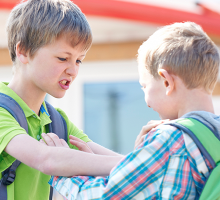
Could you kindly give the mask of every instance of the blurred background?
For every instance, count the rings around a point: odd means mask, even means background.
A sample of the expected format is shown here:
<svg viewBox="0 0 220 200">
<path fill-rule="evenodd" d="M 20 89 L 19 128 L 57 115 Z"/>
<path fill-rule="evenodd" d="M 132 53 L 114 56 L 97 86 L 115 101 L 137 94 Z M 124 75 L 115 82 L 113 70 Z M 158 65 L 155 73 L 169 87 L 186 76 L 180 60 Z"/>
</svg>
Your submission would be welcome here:
<svg viewBox="0 0 220 200">
<path fill-rule="evenodd" d="M 147 107 L 144 101 L 144 95 L 139 84 L 136 58 L 138 47 L 155 31 L 161 26 L 176 22 L 191 21 L 199 23 L 216 44 L 220 47 L 220 0 L 203 0 L 199 1 L 189 0 L 118 0 L 73 0 L 74 3 L 78 5 L 85 14 L 92 28 L 94 40 L 93 44 L 81 66 L 79 74 L 64 98 L 58 100 L 47 95 L 47 100 L 56 107 L 59 107 L 65 111 L 72 122 L 81 129 L 95 142 L 120 153 L 125 154 L 133 150 L 134 142 L 143 125 L 144 125 L 150 120 L 159 118 L 158 114 L 151 109 Z M 0 81 L 4 81 L 9 82 L 12 76 L 12 63 L 10 59 L 7 47 L 7 39 L 5 29 L 10 10 L 20 1 L 14 0 L 0 0 Z M 220 115 L 220 77 L 213 94 L 213 100 L 216 113 Z"/>
</svg>

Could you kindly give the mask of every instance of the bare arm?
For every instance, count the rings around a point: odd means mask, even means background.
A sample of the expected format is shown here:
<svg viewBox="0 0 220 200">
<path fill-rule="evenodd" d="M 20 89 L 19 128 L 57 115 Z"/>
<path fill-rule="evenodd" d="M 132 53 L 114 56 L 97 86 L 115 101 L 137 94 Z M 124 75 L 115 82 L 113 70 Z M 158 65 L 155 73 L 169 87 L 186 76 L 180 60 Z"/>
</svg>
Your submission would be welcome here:
<svg viewBox="0 0 220 200">
<path fill-rule="evenodd" d="M 76 175 L 90 175 L 94 176 L 99 175 L 108 175 L 113 167 L 117 164 L 121 157 L 117 156 L 108 156 L 92 154 L 67 148 L 59 147 L 53 147 L 45 145 L 37 141 L 31 137 L 25 134 L 21 134 L 14 137 L 8 144 L 5 149 L 7 153 L 19 160 L 25 164 L 42 172 L 49 175 L 71 176 Z"/>
<path fill-rule="evenodd" d="M 94 142 L 88 142 L 86 143 L 78 138 L 77 138 L 74 136 L 70 135 L 69 137 L 70 139 L 70 143 L 73 145 L 77 146 L 79 149 L 80 150 L 85 151 L 85 148 L 83 147 L 87 146 L 91 149 L 94 154 L 104 155 L 115 156 L 120 156 L 122 159 L 123 155 L 117 153 L 102 146 Z"/>
<path fill-rule="evenodd" d="M 92 150 L 95 154 L 103 155 L 116 156 L 121 156 L 122 158 L 122 155 L 117 153 L 102 146 L 94 142 L 89 142 L 87 143 Z"/>
</svg>

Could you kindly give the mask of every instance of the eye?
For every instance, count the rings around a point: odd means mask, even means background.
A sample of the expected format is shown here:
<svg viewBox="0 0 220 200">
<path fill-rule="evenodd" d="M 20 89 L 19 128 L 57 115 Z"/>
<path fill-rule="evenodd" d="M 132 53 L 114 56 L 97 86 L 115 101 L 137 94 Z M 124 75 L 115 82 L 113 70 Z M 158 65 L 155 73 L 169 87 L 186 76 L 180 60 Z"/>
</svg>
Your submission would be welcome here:
<svg viewBox="0 0 220 200">
<path fill-rule="evenodd" d="M 62 61 L 66 61 L 67 59 L 66 58 L 62 58 L 58 57 L 59 60 Z"/>
<path fill-rule="evenodd" d="M 80 60 L 76 60 L 76 62 L 77 64 L 81 64 L 83 62 Z"/>
</svg>

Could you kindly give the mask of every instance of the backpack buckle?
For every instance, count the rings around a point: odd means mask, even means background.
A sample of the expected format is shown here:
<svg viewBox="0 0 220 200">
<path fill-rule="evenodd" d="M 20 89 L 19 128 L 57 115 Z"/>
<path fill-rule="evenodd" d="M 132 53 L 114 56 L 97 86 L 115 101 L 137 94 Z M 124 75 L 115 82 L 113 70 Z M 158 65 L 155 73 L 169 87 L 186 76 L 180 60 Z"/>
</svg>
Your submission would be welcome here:
<svg viewBox="0 0 220 200">
<path fill-rule="evenodd" d="M 2 184 L 7 185 L 9 185 L 14 182 L 16 175 L 15 171 L 12 169 L 10 169 L 8 170 L 7 171 L 3 176 L 2 179 Z"/>
</svg>

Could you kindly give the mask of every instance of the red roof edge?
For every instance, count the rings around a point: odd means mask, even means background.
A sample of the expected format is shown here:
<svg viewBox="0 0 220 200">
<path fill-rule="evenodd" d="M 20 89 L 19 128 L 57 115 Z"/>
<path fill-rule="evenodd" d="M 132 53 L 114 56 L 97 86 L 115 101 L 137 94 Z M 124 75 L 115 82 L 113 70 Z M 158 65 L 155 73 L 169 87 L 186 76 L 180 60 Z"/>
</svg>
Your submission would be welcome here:
<svg viewBox="0 0 220 200">
<path fill-rule="evenodd" d="M 188 12 L 172 9 L 162 7 L 136 3 L 130 2 L 110 0 L 73 0 L 74 3 L 80 7 L 83 12 L 87 15 L 110 17 L 130 20 L 134 20 L 144 22 L 160 25 L 165 25 L 170 24 L 175 22 L 192 21 L 202 26 L 203 29 L 208 33 L 220 37 L 220 15 L 202 5 L 204 9 L 203 13 L 199 14 Z M 17 3 L 12 3 L 0 2 L 0 8 L 7 9 L 12 9 Z"/>
</svg>

